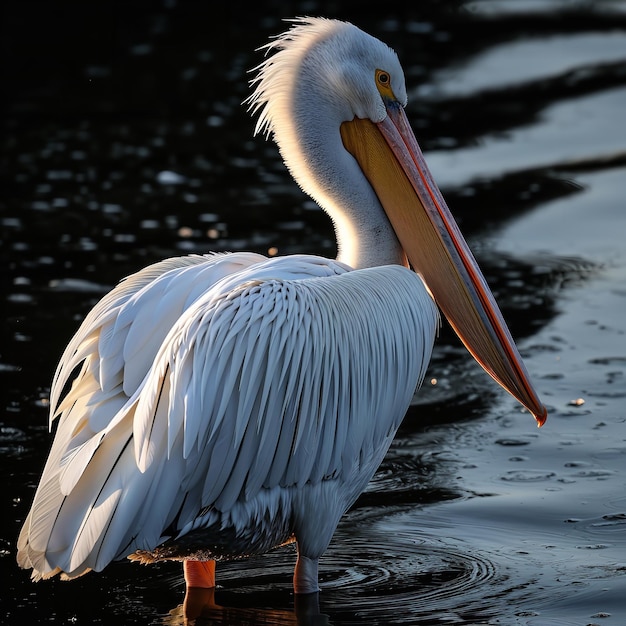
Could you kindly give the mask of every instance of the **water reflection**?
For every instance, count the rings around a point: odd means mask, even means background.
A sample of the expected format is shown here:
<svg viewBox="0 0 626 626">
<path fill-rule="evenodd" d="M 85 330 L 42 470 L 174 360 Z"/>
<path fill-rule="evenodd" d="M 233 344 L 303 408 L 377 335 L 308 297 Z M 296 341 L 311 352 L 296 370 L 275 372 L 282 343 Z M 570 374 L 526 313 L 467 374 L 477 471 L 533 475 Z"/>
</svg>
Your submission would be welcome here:
<svg viewBox="0 0 626 626">
<path fill-rule="evenodd" d="M 212 589 L 189 589 L 183 604 L 173 609 L 163 622 L 164 626 L 201 626 L 243 624 L 255 626 L 333 626 L 326 615 L 320 612 L 318 594 L 312 594 L 293 598 L 294 609 L 273 609 L 251 608 L 239 606 L 225 606 L 218 604 L 219 598 L 219 593 Z M 269 603 L 273 604 L 280 603 L 281 598 L 272 598 Z"/>
</svg>

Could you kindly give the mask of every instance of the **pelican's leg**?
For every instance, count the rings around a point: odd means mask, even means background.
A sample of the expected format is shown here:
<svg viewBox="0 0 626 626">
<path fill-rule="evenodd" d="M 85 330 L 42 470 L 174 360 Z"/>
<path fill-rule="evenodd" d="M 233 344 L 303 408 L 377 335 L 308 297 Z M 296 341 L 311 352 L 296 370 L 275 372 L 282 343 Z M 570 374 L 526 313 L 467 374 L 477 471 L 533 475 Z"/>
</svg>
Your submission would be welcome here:
<svg viewBox="0 0 626 626">
<path fill-rule="evenodd" d="M 195 623 L 196 618 L 200 616 L 204 610 L 210 609 L 215 607 L 214 592 L 215 594 L 215 568 L 216 564 L 214 560 L 208 561 L 200 561 L 184 560 L 183 564 L 184 576 L 186 584 L 186 592 L 183 607 L 183 612 L 185 619 L 185 624 L 190 623 Z"/>
<path fill-rule="evenodd" d="M 310 558 L 305 556 L 298 551 L 298 555 L 293 578 L 294 592 L 297 594 L 307 594 L 316 593 L 320 591 L 318 584 L 318 558 Z"/>
<path fill-rule="evenodd" d="M 185 560 L 183 563 L 184 575 L 187 588 L 202 588 L 207 589 L 215 587 L 215 568 L 216 564 L 214 560 L 206 561 Z"/>
</svg>

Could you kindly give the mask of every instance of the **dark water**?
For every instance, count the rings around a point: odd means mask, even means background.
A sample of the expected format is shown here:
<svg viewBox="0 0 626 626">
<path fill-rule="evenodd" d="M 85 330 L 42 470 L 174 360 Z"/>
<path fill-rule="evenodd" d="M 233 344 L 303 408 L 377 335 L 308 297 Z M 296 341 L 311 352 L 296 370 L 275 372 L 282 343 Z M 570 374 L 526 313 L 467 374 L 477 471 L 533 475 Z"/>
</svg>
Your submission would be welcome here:
<svg viewBox="0 0 626 626">
<path fill-rule="evenodd" d="M 551 415 L 542 430 L 488 379 L 444 328 L 425 384 L 371 486 L 343 521 L 321 565 L 320 615 L 299 620 L 319 624 L 407 624 L 626 625 L 626 122 L 626 2 L 502 1 L 398 3 L 366 10 L 359 3 L 269 2 L 255 8 L 200 2 L 41 2 L 12 0 L 2 6 L 3 119 L 0 212 L 3 310 L 0 351 L 0 466 L 2 474 L 0 534 L 1 624 L 182 624 L 180 567 L 170 564 L 146 568 L 123 562 L 75 581 L 34 583 L 15 564 L 15 541 L 49 447 L 46 407 L 52 373 L 65 343 L 94 302 L 121 277 L 165 256 L 214 250 L 335 253 L 330 221 L 291 183 L 272 145 L 252 136 L 253 122 L 239 104 L 248 93 L 246 71 L 260 61 L 254 49 L 283 28 L 279 18 L 309 13 L 349 19 L 396 48 L 404 64 L 411 98 L 408 113 L 431 167 L 489 279 Z M 240 624 L 296 624 L 289 584 L 295 555 L 289 547 L 259 559 L 219 567 L 216 607 L 202 623 Z"/>
</svg>

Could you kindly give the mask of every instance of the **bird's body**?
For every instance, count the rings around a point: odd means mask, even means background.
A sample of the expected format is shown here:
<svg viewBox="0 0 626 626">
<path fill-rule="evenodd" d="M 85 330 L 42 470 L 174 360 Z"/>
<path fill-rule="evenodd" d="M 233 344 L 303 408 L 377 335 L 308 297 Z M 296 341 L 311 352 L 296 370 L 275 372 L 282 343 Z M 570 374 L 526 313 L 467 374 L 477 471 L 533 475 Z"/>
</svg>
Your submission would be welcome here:
<svg viewBox="0 0 626 626">
<path fill-rule="evenodd" d="M 143 270 L 120 284 L 85 321 L 70 345 L 55 380 L 55 390 L 62 389 L 76 366 L 84 362 L 82 375 L 59 407 L 61 414 L 51 456 L 44 472 L 46 505 L 56 517 L 52 528 L 45 516 L 30 523 L 29 555 L 38 572 L 46 572 L 45 552 L 35 561 L 38 541 L 58 555 L 53 564 L 71 577 L 102 568 L 112 560 L 137 552 L 142 559 L 174 558 L 219 559 L 263 552 L 292 539 L 294 532 L 316 552 L 323 552 L 341 515 L 364 488 L 383 458 L 428 362 L 439 316 L 419 277 L 399 265 L 353 271 L 336 262 L 310 256 L 267 259 L 253 254 L 237 254 L 171 259 Z M 385 328 L 408 328 L 405 334 L 382 333 L 369 323 L 371 318 L 384 319 Z M 304 532 L 315 510 L 323 514 L 308 538 Z M 415 306 L 407 306 L 406 295 L 415 300 Z M 364 349 L 376 359 L 363 359 Z"/>
<path fill-rule="evenodd" d="M 18 544 L 18 562 L 38 579 L 60 574 L 70 578 L 101 569 L 114 559 L 210 561 L 261 553 L 295 539 L 300 553 L 294 581 L 298 593 L 317 591 L 317 561 L 328 546 L 340 518 L 362 492 L 382 460 L 428 365 L 439 317 L 428 287 L 438 299 L 440 271 L 451 278 L 447 265 L 459 265 L 462 275 L 449 302 L 442 294 L 441 307 L 486 369 L 540 417 L 544 416 L 497 311 L 454 226 L 440 244 L 429 234 L 421 248 L 449 246 L 452 253 L 408 252 L 404 230 L 386 216 L 394 201 L 379 184 L 380 167 L 367 174 L 372 155 L 363 156 L 350 132 L 383 132 L 389 119 L 402 131 L 394 103 L 406 100 L 402 71 L 393 51 L 348 23 L 306 18 L 270 46 L 279 51 L 261 66 L 251 104 L 262 111 L 258 128 L 272 131 L 293 177 L 333 216 L 340 250 L 338 261 L 303 255 L 270 259 L 251 253 L 183 257 L 159 262 L 124 280 L 92 310 L 65 351 L 55 375 L 51 396 L 51 418 L 59 417 L 53 446 Z M 455 309 L 478 308 L 468 331 Z M 377 87 L 361 87 L 364 75 Z M 486 325 L 485 339 L 475 325 Z M 409 261 L 425 278 L 408 269 Z"/>
</svg>

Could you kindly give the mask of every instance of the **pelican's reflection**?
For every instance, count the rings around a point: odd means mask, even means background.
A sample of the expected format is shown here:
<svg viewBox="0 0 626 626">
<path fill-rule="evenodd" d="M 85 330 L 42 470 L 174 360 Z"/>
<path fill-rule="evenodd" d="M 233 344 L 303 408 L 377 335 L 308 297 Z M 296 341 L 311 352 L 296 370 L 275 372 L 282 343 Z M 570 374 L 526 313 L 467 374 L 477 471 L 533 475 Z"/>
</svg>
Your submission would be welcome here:
<svg viewBox="0 0 626 626">
<path fill-rule="evenodd" d="M 206 626 L 223 625 L 239 626 L 243 625 L 252 626 L 332 626 L 327 615 L 320 613 L 318 594 L 294 595 L 294 608 L 261 608 L 226 606 L 218 604 L 215 599 L 216 589 L 188 588 L 185 597 L 183 604 L 172 610 L 164 622 L 164 626 Z"/>
</svg>

